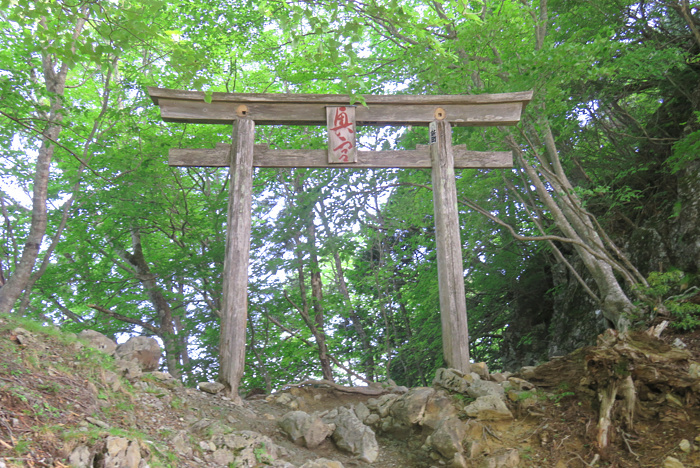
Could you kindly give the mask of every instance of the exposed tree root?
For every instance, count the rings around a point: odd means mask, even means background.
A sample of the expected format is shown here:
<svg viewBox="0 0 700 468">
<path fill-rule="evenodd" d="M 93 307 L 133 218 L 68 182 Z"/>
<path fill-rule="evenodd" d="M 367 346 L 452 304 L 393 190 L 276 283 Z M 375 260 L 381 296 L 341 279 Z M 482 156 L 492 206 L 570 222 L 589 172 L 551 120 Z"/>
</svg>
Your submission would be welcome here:
<svg viewBox="0 0 700 468">
<path fill-rule="evenodd" d="M 587 394 L 599 402 L 598 424 L 595 439 L 598 450 L 602 453 L 611 443 L 612 436 L 623 427 L 627 434 L 634 432 L 635 417 L 649 418 L 671 411 L 683 413 L 683 408 L 670 406 L 668 402 L 684 400 L 685 405 L 694 405 L 700 394 L 700 380 L 690 376 L 691 354 L 687 351 L 669 346 L 657 338 L 664 327 L 659 327 L 648 333 L 619 334 L 611 329 L 598 337 L 598 345 L 580 349 L 569 355 L 546 363 L 522 376 L 537 386 L 555 388 L 564 385 L 580 394 Z M 646 396 L 642 402 L 638 397 L 640 390 Z M 617 401 L 619 410 L 614 409 Z"/>
</svg>

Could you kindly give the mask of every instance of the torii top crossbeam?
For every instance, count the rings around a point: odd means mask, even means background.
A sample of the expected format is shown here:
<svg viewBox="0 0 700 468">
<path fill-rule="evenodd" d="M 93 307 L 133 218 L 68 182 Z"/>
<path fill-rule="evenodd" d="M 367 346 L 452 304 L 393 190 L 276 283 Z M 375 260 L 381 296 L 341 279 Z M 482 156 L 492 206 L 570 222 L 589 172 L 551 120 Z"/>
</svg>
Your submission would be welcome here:
<svg viewBox="0 0 700 468">
<path fill-rule="evenodd" d="M 351 105 L 350 96 L 326 94 L 271 94 L 249 93 L 212 93 L 210 101 L 203 92 L 175 90 L 149 87 L 148 91 L 154 103 L 160 107 L 163 121 L 171 122 L 226 124 L 242 117 L 250 118 L 258 125 L 326 125 L 325 106 Z M 448 120 L 452 126 L 482 126 L 513 125 L 519 122 L 522 109 L 532 98 L 532 91 L 511 93 L 472 95 L 366 95 L 362 96 L 366 105 L 357 106 L 356 125 L 394 126 L 407 125 L 427 125 L 434 120 Z"/>
</svg>

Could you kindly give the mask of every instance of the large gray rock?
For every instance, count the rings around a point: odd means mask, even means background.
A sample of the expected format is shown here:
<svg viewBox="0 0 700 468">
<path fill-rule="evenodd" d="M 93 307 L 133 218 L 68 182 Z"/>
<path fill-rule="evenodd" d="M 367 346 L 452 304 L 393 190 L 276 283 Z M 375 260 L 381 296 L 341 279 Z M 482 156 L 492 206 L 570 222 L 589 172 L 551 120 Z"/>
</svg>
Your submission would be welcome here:
<svg viewBox="0 0 700 468">
<path fill-rule="evenodd" d="M 99 332 L 92 330 L 83 330 L 78 335 L 78 337 L 86 342 L 88 346 L 103 352 L 109 355 L 114 355 L 117 345 L 114 341 Z"/>
<path fill-rule="evenodd" d="M 436 428 L 442 420 L 450 417 L 457 416 L 459 410 L 455 406 L 451 397 L 443 390 L 437 390 L 428 400 L 425 407 L 422 419 L 419 424 L 425 428 L 436 429 Z"/>
<path fill-rule="evenodd" d="M 328 437 L 335 431 L 335 425 L 325 423 L 317 416 L 308 414 L 302 411 L 293 411 L 284 415 L 278 423 L 280 427 L 290 440 L 296 444 L 312 449 L 320 445 Z"/>
<path fill-rule="evenodd" d="M 338 448 L 345 450 L 359 457 L 359 459 L 368 463 L 373 463 L 376 459 L 378 455 L 378 444 L 374 432 L 360 421 L 352 410 L 344 407 L 340 407 L 335 421 L 336 428 L 333 433 L 332 438 Z"/>
<path fill-rule="evenodd" d="M 142 376 L 143 373 L 141 368 L 137 362 L 130 360 L 120 359 L 116 359 L 114 363 L 118 374 L 126 378 L 131 381 L 138 378 Z"/>
<path fill-rule="evenodd" d="M 496 395 L 487 395 L 478 398 L 472 403 L 465 407 L 465 412 L 467 416 L 481 420 L 497 420 L 514 419 L 512 414 L 502 399 Z"/>
<path fill-rule="evenodd" d="M 404 431 L 409 430 L 413 425 L 418 424 L 423 420 L 426 406 L 428 401 L 435 393 L 435 389 L 424 387 L 419 387 L 411 389 L 408 393 L 395 400 L 389 409 L 389 413 L 393 419 L 393 431 Z"/>
<path fill-rule="evenodd" d="M 426 440 L 426 444 L 432 449 L 438 452 L 440 455 L 449 460 L 453 458 L 456 453 L 463 453 L 462 441 L 466 433 L 466 425 L 456 417 L 452 417 L 442 420 L 436 429 Z"/>
<path fill-rule="evenodd" d="M 127 342 L 116 347 L 115 356 L 119 359 L 135 361 L 143 372 L 150 372 L 158 369 L 161 356 L 161 349 L 159 344 L 154 338 L 142 336 L 137 336 L 129 339 Z"/>
</svg>

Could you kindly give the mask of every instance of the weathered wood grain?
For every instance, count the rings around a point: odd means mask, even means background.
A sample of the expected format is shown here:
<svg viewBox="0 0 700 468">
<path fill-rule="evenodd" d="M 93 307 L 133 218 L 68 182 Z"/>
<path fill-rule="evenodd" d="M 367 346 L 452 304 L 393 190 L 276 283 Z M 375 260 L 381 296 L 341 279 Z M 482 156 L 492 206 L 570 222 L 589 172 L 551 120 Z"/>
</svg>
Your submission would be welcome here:
<svg viewBox="0 0 700 468">
<path fill-rule="evenodd" d="M 220 360 L 220 378 L 227 387 L 227 394 L 235 400 L 239 400 L 238 387 L 244 371 L 247 319 L 248 272 L 251 231 L 252 183 L 253 163 L 254 122 L 250 119 L 240 119 L 234 124 L 233 143 L 230 147 L 230 182 L 223 281 L 223 291 L 221 317 Z"/>
<path fill-rule="evenodd" d="M 277 168 L 300 167 L 321 168 L 325 167 L 342 168 L 431 168 L 430 150 L 427 145 L 418 147 L 414 150 L 372 151 L 358 151 L 356 163 L 348 164 L 339 163 L 335 164 L 328 164 L 326 150 L 279 150 L 271 149 L 266 145 L 255 145 L 253 163 L 255 167 Z M 187 167 L 199 166 L 212 167 L 228 167 L 230 145 L 222 144 L 213 149 L 169 149 L 169 165 Z M 479 168 L 512 168 L 512 152 L 480 152 L 467 150 L 465 144 L 453 147 L 454 169 Z"/>
<path fill-rule="evenodd" d="M 461 245 L 453 155 L 451 143 L 451 130 L 449 122 L 436 120 L 430 124 L 431 145 L 430 150 L 432 165 L 432 180 L 435 220 L 440 311 L 442 328 L 443 354 L 448 367 L 469 373 L 469 341 L 466 310 L 466 300 L 464 282 L 464 270 Z"/>
<path fill-rule="evenodd" d="M 470 95 L 362 95 L 366 104 L 395 104 L 399 105 L 412 104 L 481 104 L 503 102 L 529 102 L 532 98 L 533 91 L 523 91 L 525 92 Z M 350 102 L 350 95 L 322 94 L 294 94 L 272 93 L 228 93 L 214 92 L 211 97 L 211 102 L 272 103 L 310 103 L 326 105 L 361 104 L 361 102 Z M 205 102 L 205 92 L 178 90 L 153 87 L 147 87 L 148 92 L 153 102 L 159 106 L 161 99 L 187 100 Z"/>
<path fill-rule="evenodd" d="M 229 124 L 239 117 L 241 106 L 246 105 L 246 116 L 254 120 L 257 125 L 326 125 L 326 106 L 322 103 L 251 103 L 219 101 L 209 103 L 194 101 L 166 99 L 159 99 L 162 120 L 169 122 Z M 525 102 L 503 102 L 476 104 L 411 104 L 399 105 L 382 103 L 356 107 L 356 125 L 361 126 L 390 126 L 409 125 L 426 126 L 433 120 L 438 109 L 444 112 L 445 119 L 457 126 L 480 126 L 513 125 L 519 122 Z"/>
</svg>

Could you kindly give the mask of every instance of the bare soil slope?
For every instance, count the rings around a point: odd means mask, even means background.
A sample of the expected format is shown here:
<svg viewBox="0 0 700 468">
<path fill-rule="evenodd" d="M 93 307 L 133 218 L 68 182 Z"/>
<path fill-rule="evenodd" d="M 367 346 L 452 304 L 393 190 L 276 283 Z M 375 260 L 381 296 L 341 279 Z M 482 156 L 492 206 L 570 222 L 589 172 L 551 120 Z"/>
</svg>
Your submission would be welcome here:
<svg viewBox="0 0 700 468">
<path fill-rule="evenodd" d="M 284 449 L 284 460 L 296 466 L 321 457 L 339 461 L 346 467 L 421 467 L 440 466 L 422 447 L 426 436 L 419 428 L 399 439 L 379 434 L 380 456 L 371 466 L 336 448 L 330 438 L 313 450 L 299 447 L 287 440 L 276 422 L 291 409 L 272 398 L 257 397 L 238 407 L 225 398 L 178 386 L 154 374 L 132 383 L 112 377 L 110 359 L 70 337 L 26 323 L 20 323 L 0 317 L 0 467 L 67 467 L 69 454 L 80 445 L 98 446 L 109 435 L 138 440 L 149 466 L 190 467 L 210 466 L 206 445 L 200 443 L 217 431 L 248 430 L 267 436 Z M 515 420 L 486 423 L 479 440 L 484 453 L 492 453 L 504 448 L 518 450 L 520 467 L 662 467 L 670 455 L 689 467 L 700 465 L 700 409 L 696 400 L 698 379 L 689 368 L 700 357 L 699 334 L 678 336 L 692 347 L 684 352 L 661 342 L 637 338 L 638 348 L 617 337 L 526 372 L 523 377 L 539 386 L 534 390 L 511 397 L 510 404 Z M 292 393 L 301 410 L 311 413 L 364 402 L 371 397 L 348 393 L 317 385 L 284 390 Z M 600 396 L 615 381 L 622 381 L 632 375 L 636 391 L 633 424 L 626 420 L 625 391 L 618 391 L 612 400 L 607 447 L 600 447 Z M 485 465 L 478 457 L 468 462 L 474 467 Z M 454 404 L 459 405 L 464 396 L 454 395 Z M 671 343 L 677 336 L 665 335 L 664 340 Z"/>
</svg>

